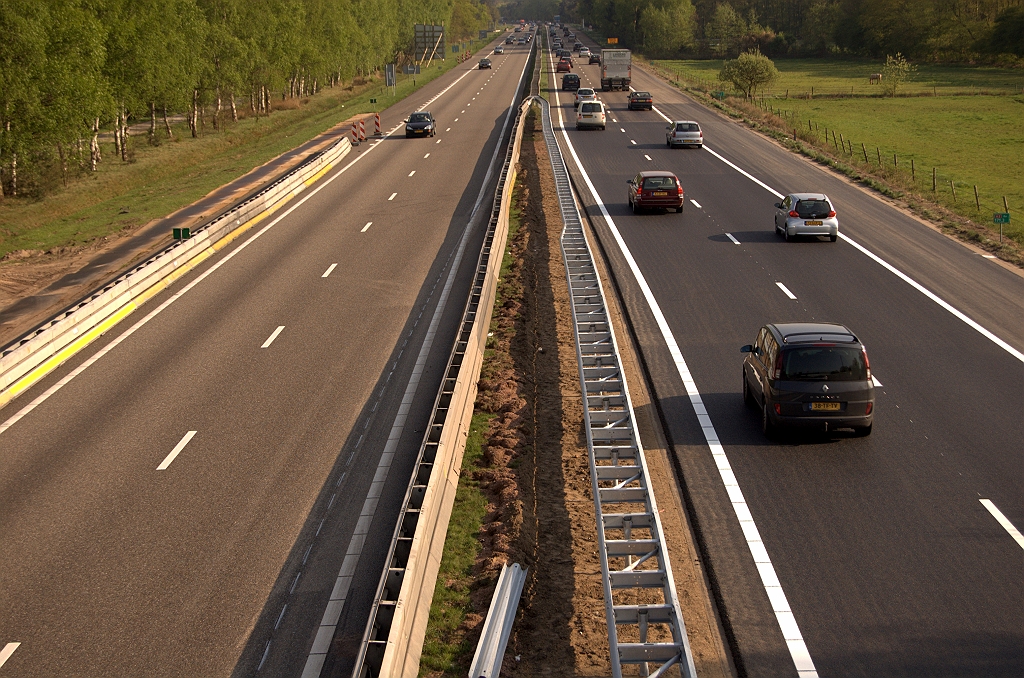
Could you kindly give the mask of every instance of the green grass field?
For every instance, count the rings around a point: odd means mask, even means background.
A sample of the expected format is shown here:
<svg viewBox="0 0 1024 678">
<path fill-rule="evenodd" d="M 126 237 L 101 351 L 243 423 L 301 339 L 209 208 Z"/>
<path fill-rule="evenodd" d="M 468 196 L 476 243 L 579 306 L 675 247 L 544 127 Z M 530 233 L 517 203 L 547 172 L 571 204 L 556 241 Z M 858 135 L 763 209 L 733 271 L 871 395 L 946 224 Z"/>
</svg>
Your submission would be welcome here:
<svg viewBox="0 0 1024 678">
<path fill-rule="evenodd" d="M 882 95 L 882 87 L 877 84 L 869 84 L 868 75 L 881 71 L 882 63 L 878 61 L 845 61 L 814 59 L 776 59 L 775 64 L 780 73 L 780 80 L 772 87 L 771 94 L 775 96 L 785 96 L 788 90 L 790 97 L 810 95 L 812 87 L 815 95 Z M 981 91 L 1005 94 L 1020 94 L 1024 88 L 1024 70 L 946 65 L 917 64 L 918 71 L 913 78 L 899 89 L 898 94 L 968 94 Z M 708 81 L 709 86 L 719 87 L 717 76 L 722 67 L 723 60 L 660 60 L 651 62 L 659 67 L 675 72 L 680 76 Z"/>
<path fill-rule="evenodd" d="M 193 140 L 184 124 L 174 126 L 175 141 L 164 141 L 158 146 L 150 146 L 144 136 L 133 137 L 134 162 L 124 164 L 114 152 L 113 144 L 101 144 L 104 159 L 96 173 L 72 180 L 68 186 L 40 199 L 8 198 L 0 202 L 0 257 L 15 250 L 45 251 L 83 246 L 104 237 L 168 215 L 277 156 L 305 142 L 353 115 L 384 109 L 458 65 L 451 55 L 437 67 L 437 61 L 417 77 L 398 74 L 397 94 L 388 93 L 378 81 L 349 90 L 340 87 L 321 91 L 300 107 L 283 110 L 283 106 L 295 106 L 295 100 L 272 102 L 281 108 L 268 117 L 244 118 L 236 123 L 227 122 L 221 132 L 214 132 L 208 120 L 205 135 Z M 382 125 L 389 128 L 399 121 L 382 119 Z M 473 50 L 480 49 L 483 41 L 474 41 Z M 377 98 L 376 106 L 369 103 L 370 98 Z"/>
</svg>

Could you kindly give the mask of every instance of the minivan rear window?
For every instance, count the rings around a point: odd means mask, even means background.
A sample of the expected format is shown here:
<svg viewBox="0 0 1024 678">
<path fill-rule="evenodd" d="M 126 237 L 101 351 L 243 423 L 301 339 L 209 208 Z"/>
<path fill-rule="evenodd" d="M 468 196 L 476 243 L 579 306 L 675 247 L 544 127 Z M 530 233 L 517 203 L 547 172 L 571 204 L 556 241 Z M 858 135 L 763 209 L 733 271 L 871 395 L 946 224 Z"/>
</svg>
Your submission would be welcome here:
<svg viewBox="0 0 1024 678">
<path fill-rule="evenodd" d="M 827 200 L 798 200 L 796 208 L 798 215 L 803 218 L 827 217 L 832 208 Z"/>
<path fill-rule="evenodd" d="M 846 346 L 815 346 L 796 347 L 785 350 L 783 354 L 781 380 L 867 381 L 867 370 L 862 349 Z"/>
<path fill-rule="evenodd" d="M 683 132 L 699 132 L 699 126 L 695 123 L 677 123 L 676 127 L 676 131 Z"/>
<path fill-rule="evenodd" d="M 581 107 L 581 112 L 586 113 L 595 113 L 601 111 L 601 104 L 597 103 L 584 103 Z"/>
</svg>

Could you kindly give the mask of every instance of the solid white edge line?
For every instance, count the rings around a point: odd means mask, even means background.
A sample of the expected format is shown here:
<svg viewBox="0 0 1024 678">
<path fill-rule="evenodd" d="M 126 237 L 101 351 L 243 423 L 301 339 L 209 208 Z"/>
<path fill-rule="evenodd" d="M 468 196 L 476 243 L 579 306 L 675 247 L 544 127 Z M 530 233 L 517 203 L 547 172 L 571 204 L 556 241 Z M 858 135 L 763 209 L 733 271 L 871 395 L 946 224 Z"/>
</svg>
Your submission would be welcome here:
<svg viewBox="0 0 1024 678">
<path fill-rule="evenodd" d="M 178 299 L 215 272 L 261 236 L 332 183 L 358 162 L 369 155 L 378 145 L 371 145 L 367 150 L 361 153 L 336 172 L 318 182 L 296 202 L 233 250 L 139 321 L 104 347 L 57 383 L 0 425 L 0 435 L 23 418 L 64 386 L 121 343 Z M 452 88 L 472 71 L 468 71 L 461 76 L 425 104 L 424 108 Z M 401 128 L 400 123 L 383 135 L 382 140 L 392 135 Z"/>
<path fill-rule="evenodd" d="M 365 232 L 369 229 L 373 222 L 369 220 L 364 226 L 361 230 L 360 233 Z"/>
<path fill-rule="evenodd" d="M 994 504 L 990 499 L 979 499 L 980 503 L 984 506 L 997 521 L 1010 535 L 1017 543 L 1022 548 L 1024 548 L 1024 536 L 1005 516 Z"/>
<path fill-rule="evenodd" d="M 364 533 L 353 533 L 322 618 L 302 671 L 301 678 L 312 678 L 320 675 L 328 649 L 347 599 L 347 595 L 378 500 L 400 440 L 420 379 L 426 368 L 425 364 L 470 236 L 472 225 L 487 191 L 501 144 L 496 144 L 475 203 L 450 266 L 449 273 L 440 295 L 415 364 L 382 454 L 371 488 L 364 503 L 359 521 L 365 525 Z M 499 140 L 503 138 L 515 106 L 516 94 L 520 91 L 526 71 L 527 59 L 507 110 Z"/>
<path fill-rule="evenodd" d="M 839 237 L 900 278 L 956 317 L 1008 352 L 1019 361 L 1024 362 L 1024 352 L 1019 351 L 941 298 L 883 259 L 841 232 Z M 749 179 L 779 198 L 784 198 L 783 194 L 774 189 L 711 149 L 704 145 L 703 149 Z M 654 108 L 667 122 L 671 120 L 659 110 Z"/>
<path fill-rule="evenodd" d="M 727 237 L 736 245 L 740 245 L 741 243 L 730 233 L 726 233 Z"/>
<path fill-rule="evenodd" d="M 2 667 L 20 645 L 20 642 L 8 642 L 0 652 L 0 667 Z"/>
<path fill-rule="evenodd" d="M 166 470 L 184 448 L 196 434 L 198 431 L 188 431 L 161 463 L 157 468 L 157 470 Z"/>
<path fill-rule="evenodd" d="M 333 271 L 337 266 L 339 264 L 335 263 L 332 263 L 321 276 L 323 278 L 327 278 Z"/>
<path fill-rule="evenodd" d="M 278 326 L 261 347 L 264 349 L 269 347 L 279 335 L 283 330 L 285 326 Z"/>
<path fill-rule="evenodd" d="M 797 297 L 781 282 L 776 282 L 776 285 L 792 300 L 797 300 Z"/>
<path fill-rule="evenodd" d="M 651 289 L 580 160 L 565 128 L 557 89 L 554 91 L 559 115 L 559 125 L 566 144 L 583 178 L 640 288 L 652 312 L 686 390 L 729 497 L 768 597 L 796 668 L 802 678 L 817 678 L 817 673 L 798 626 L 742 493 L 730 463 L 683 356 L 665 317 Z"/>
</svg>

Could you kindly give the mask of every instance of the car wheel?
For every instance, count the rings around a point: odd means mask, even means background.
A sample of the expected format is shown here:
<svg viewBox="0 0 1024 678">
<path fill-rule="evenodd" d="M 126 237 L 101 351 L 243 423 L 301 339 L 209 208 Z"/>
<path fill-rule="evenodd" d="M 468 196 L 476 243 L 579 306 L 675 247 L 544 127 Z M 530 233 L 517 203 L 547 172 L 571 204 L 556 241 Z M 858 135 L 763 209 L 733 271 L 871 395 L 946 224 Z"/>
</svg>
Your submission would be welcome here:
<svg viewBox="0 0 1024 678">
<path fill-rule="evenodd" d="M 633 214 L 638 214 L 640 209 L 635 202 L 636 201 L 630 200 L 630 204 L 631 210 Z"/>
<path fill-rule="evenodd" d="M 666 139 L 666 146 L 670 149 L 672 145 L 670 140 L 668 139 Z"/>
<path fill-rule="evenodd" d="M 791 242 L 795 239 L 795 235 L 791 236 L 788 231 L 788 228 L 784 228 L 783 232 L 783 236 L 786 242 Z"/>
<path fill-rule="evenodd" d="M 870 435 L 872 431 L 873 424 L 861 427 L 854 427 L 854 432 L 855 436 L 860 437 L 865 437 Z"/>
<path fill-rule="evenodd" d="M 771 439 L 775 437 L 777 433 L 777 428 L 770 418 L 767 399 L 765 399 L 765 402 L 762 408 L 762 430 L 765 436 Z"/>
<path fill-rule="evenodd" d="M 754 399 L 750 390 L 748 381 L 746 377 L 745 368 L 742 375 L 742 396 L 744 405 L 751 408 L 755 403 Z"/>
<path fill-rule="evenodd" d="M 838 237 L 837 235 L 834 235 L 830 236 L 830 241 L 834 243 L 835 242 L 837 242 Z"/>
</svg>

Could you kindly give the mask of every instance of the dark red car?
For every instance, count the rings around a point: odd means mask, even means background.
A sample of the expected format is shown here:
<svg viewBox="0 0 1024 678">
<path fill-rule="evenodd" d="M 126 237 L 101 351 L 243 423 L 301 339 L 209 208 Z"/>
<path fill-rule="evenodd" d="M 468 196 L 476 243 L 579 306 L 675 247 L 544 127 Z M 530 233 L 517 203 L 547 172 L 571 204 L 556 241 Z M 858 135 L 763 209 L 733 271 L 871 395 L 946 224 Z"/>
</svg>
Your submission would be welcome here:
<svg viewBox="0 0 1024 678">
<path fill-rule="evenodd" d="M 633 178 L 627 181 L 628 187 L 628 201 L 633 212 L 638 213 L 644 209 L 654 209 L 658 208 L 675 209 L 677 213 L 682 213 L 685 199 L 684 191 L 678 179 L 673 173 L 665 171 L 648 171 L 639 173 Z"/>
<path fill-rule="evenodd" d="M 569 72 L 572 66 L 570 60 L 563 58 L 558 63 L 556 67 L 556 72 Z"/>
</svg>

